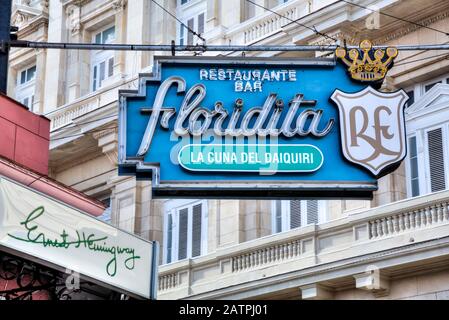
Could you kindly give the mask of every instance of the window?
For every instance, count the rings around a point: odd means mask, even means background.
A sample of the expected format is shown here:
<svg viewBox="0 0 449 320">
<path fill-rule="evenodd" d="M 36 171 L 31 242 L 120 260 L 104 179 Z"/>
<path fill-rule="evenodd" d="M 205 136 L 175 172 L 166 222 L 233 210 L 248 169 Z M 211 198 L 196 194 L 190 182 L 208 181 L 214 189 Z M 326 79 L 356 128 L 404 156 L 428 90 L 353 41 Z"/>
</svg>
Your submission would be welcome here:
<svg viewBox="0 0 449 320">
<path fill-rule="evenodd" d="M 411 191 L 411 196 L 414 197 L 419 195 L 419 189 L 418 158 L 417 147 L 416 136 L 409 138 L 409 153 L 410 169 Z"/>
<path fill-rule="evenodd" d="M 414 102 L 415 101 L 414 90 L 409 90 L 411 91 L 407 91 L 406 94 L 408 95 L 409 99 L 406 103 L 405 106 L 406 108 L 412 105 Z"/>
<path fill-rule="evenodd" d="M 447 137 L 449 130 L 449 123 L 435 127 L 418 130 L 408 138 L 407 182 L 408 184 L 408 195 L 412 197 L 448 189 L 449 185 L 449 172 L 448 168 L 449 146 Z"/>
<path fill-rule="evenodd" d="M 114 26 L 107 28 L 107 29 L 96 34 L 94 39 L 96 44 L 105 44 L 112 43 L 115 39 L 115 26 Z"/>
<path fill-rule="evenodd" d="M 19 83 L 21 85 L 25 84 L 35 79 L 36 70 L 36 66 L 33 66 L 20 72 Z"/>
<path fill-rule="evenodd" d="M 430 179 L 430 188 L 431 192 L 441 191 L 446 189 L 445 172 L 444 154 L 443 143 L 443 132 L 442 127 L 427 131 L 428 167 Z"/>
<path fill-rule="evenodd" d="M 199 201 L 167 210 L 165 216 L 164 259 L 165 263 L 169 263 L 188 258 L 193 258 L 201 255 L 206 252 L 207 240 L 207 210 L 205 201 Z M 173 203 L 178 202 L 174 199 Z"/>
<path fill-rule="evenodd" d="M 313 224 L 324 222 L 327 220 L 326 215 L 326 202 L 319 200 L 277 200 L 273 202 L 273 212 L 272 227 L 273 233 L 281 232 Z"/>
<path fill-rule="evenodd" d="M 102 87 L 105 80 L 113 76 L 114 62 L 114 51 L 95 51 L 92 53 L 91 72 L 91 85 L 92 91 L 95 91 Z M 94 42 L 99 44 L 112 43 L 115 39 L 115 27 L 110 27 L 95 34 L 93 38 Z"/>
<path fill-rule="evenodd" d="M 36 65 L 29 67 L 19 71 L 17 77 L 16 98 L 19 102 L 26 106 L 29 110 L 33 111 L 35 89 Z"/>
<path fill-rule="evenodd" d="M 183 5 L 189 2 L 191 0 L 179 0 L 180 5 Z"/>
<path fill-rule="evenodd" d="M 256 6 L 248 1 L 244 1 L 243 12 L 244 21 L 252 18 L 255 16 Z"/>
<path fill-rule="evenodd" d="M 428 84 L 424 86 L 424 92 L 427 92 L 431 90 L 429 89 L 432 89 L 436 84 L 441 83 L 442 83 L 442 81 L 438 81 L 436 82 L 435 82 Z"/>
<path fill-rule="evenodd" d="M 111 204 L 111 200 L 110 198 L 106 198 L 106 199 L 100 201 L 105 205 L 106 208 L 102 215 L 101 215 L 97 218 L 107 223 L 111 223 L 111 215 L 112 211 Z"/>
<path fill-rule="evenodd" d="M 181 45 L 192 45 L 200 39 L 193 35 L 193 33 L 188 31 L 190 29 L 201 35 L 205 32 L 205 14 L 204 12 L 197 15 L 181 20 L 185 24 L 179 24 L 178 39 L 178 43 Z"/>
</svg>

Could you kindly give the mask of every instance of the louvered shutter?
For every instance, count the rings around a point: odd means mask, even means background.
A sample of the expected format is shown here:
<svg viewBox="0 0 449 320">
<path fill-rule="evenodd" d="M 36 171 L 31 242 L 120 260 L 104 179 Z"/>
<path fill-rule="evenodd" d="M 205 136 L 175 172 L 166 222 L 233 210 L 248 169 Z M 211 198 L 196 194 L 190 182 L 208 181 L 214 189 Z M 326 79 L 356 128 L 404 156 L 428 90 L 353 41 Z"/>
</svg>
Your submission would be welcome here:
<svg viewBox="0 0 449 320">
<path fill-rule="evenodd" d="M 167 254 L 166 252 L 167 261 L 165 262 L 170 263 L 172 260 L 172 240 L 173 226 L 172 215 L 170 214 L 168 215 L 167 216 L 167 250 Z"/>
<path fill-rule="evenodd" d="M 205 15 L 204 13 L 203 13 L 198 16 L 198 32 L 201 36 L 204 32 Z"/>
<path fill-rule="evenodd" d="M 192 18 L 187 21 L 187 28 L 188 26 L 187 35 L 187 44 L 189 45 L 193 45 L 193 36 L 192 32 L 188 31 L 189 29 L 192 30 L 194 29 L 194 19 Z"/>
<path fill-rule="evenodd" d="M 187 254 L 188 222 L 188 209 L 186 208 L 179 211 L 179 222 L 178 253 L 178 260 L 184 259 L 187 258 Z"/>
<path fill-rule="evenodd" d="M 314 224 L 318 223 L 318 200 L 308 200 L 306 201 L 307 207 L 307 224 Z"/>
<path fill-rule="evenodd" d="M 444 158 L 443 148 L 442 133 L 442 129 L 438 128 L 430 131 L 427 133 L 428 141 L 429 168 L 430 174 L 431 192 L 434 192 L 446 189 L 445 177 Z"/>
<path fill-rule="evenodd" d="M 301 226 L 301 201 L 299 200 L 291 200 L 290 203 L 290 229 L 297 228 Z"/>
<path fill-rule="evenodd" d="M 418 162 L 417 147 L 416 137 L 411 137 L 409 140 L 410 170 L 411 192 L 412 197 L 420 195 L 419 194 L 419 175 Z"/>
<path fill-rule="evenodd" d="M 275 203 L 275 210 L 274 229 L 274 233 L 277 233 L 282 231 L 282 204 L 281 200 L 276 200 Z"/>
<path fill-rule="evenodd" d="M 200 204 L 193 206 L 192 219 L 192 257 L 200 256 L 201 254 L 201 242 L 202 220 L 202 206 L 203 205 Z"/>
</svg>

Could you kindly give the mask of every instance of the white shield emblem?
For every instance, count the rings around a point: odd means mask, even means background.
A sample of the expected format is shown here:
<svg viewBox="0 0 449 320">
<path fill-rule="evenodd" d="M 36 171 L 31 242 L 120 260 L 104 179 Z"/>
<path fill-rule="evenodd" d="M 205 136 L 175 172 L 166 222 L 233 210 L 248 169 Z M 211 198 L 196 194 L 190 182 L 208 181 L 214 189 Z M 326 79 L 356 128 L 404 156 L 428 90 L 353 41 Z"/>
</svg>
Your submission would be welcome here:
<svg viewBox="0 0 449 320">
<path fill-rule="evenodd" d="M 408 98 L 407 94 L 402 90 L 391 93 L 386 93 L 380 92 L 369 86 L 360 92 L 349 94 L 336 89 L 331 98 L 337 105 L 339 109 L 341 140 L 343 153 L 346 159 L 352 162 L 360 165 L 366 168 L 376 176 L 384 169 L 400 161 L 404 158 L 406 153 L 405 140 L 405 128 L 403 112 L 404 106 Z"/>
</svg>

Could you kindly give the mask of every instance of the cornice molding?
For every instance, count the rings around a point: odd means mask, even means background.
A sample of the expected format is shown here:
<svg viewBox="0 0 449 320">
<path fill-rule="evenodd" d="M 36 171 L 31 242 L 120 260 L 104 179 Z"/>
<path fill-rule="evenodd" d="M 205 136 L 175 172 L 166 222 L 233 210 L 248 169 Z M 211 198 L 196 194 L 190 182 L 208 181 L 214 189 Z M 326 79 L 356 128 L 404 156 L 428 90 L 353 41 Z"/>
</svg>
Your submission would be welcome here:
<svg viewBox="0 0 449 320">
<path fill-rule="evenodd" d="M 413 32 L 423 27 L 413 24 L 408 24 L 408 26 L 401 28 L 390 33 L 385 36 L 376 39 L 375 43 L 385 43 L 397 39 Z M 418 21 L 416 23 L 425 27 L 429 26 L 439 21 L 449 18 L 449 10 L 447 10 L 432 16 Z"/>
</svg>

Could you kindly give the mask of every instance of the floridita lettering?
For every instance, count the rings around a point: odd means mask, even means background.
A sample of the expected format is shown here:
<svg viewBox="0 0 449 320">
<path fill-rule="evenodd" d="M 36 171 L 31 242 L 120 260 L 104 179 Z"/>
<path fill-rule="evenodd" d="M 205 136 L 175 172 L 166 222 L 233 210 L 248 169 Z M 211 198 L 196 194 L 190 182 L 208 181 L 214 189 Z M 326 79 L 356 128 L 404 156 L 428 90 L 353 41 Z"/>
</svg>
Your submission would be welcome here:
<svg viewBox="0 0 449 320">
<path fill-rule="evenodd" d="M 296 136 L 303 136 L 312 135 L 316 137 L 324 137 L 330 132 L 334 124 L 334 119 L 330 118 L 326 123 L 321 124 L 323 109 L 310 108 L 316 105 L 316 100 L 304 100 L 303 94 L 295 94 L 287 109 L 284 119 L 281 124 L 281 116 L 284 111 L 284 102 L 278 98 L 276 93 L 270 93 L 266 99 L 262 107 L 253 107 L 243 114 L 244 99 L 236 99 L 231 116 L 221 102 L 216 101 L 213 110 L 200 106 L 206 95 L 206 87 L 200 83 L 194 85 L 187 91 L 179 109 L 175 122 L 173 132 L 179 136 L 189 135 L 200 136 L 211 129 L 216 136 L 230 136 L 234 137 L 245 136 L 277 136 L 282 135 L 288 138 Z M 151 113 L 137 156 L 143 156 L 148 152 L 156 126 L 159 121 L 162 128 L 169 129 L 169 121 L 176 113 L 175 109 L 162 106 L 169 89 L 176 84 L 178 94 L 186 91 L 186 82 L 182 77 L 172 76 L 163 81 L 158 90 L 152 108 L 145 108 L 141 111 Z M 309 106 L 298 114 L 299 106 Z M 208 75 L 210 79 L 210 69 Z"/>
</svg>

